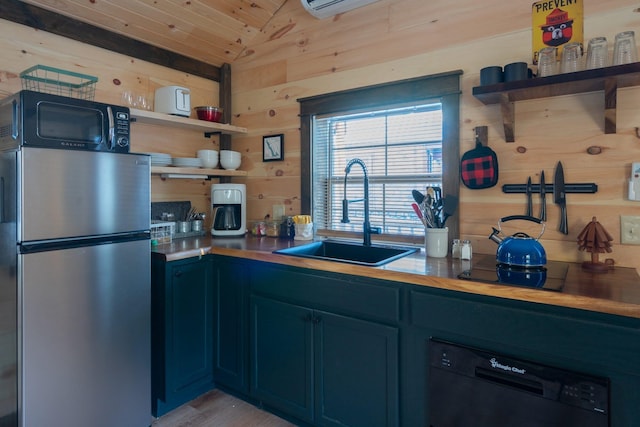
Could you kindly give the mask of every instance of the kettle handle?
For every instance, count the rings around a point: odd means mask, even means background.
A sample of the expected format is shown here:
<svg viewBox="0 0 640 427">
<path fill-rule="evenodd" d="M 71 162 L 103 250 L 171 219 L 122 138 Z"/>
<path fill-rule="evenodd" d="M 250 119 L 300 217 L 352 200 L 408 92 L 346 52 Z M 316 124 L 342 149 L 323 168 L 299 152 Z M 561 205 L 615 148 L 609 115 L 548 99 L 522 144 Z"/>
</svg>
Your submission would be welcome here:
<svg viewBox="0 0 640 427">
<path fill-rule="evenodd" d="M 528 215 L 510 215 L 512 216 L 507 216 L 500 219 L 499 221 L 500 223 L 509 221 L 514 220 L 524 220 L 531 221 L 539 224 L 543 224 L 543 220 L 539 218 Z"/>
<path fill-rule="evenodd" d="M 544 233 L 545 229 L 545 221 L 539 218 L 528 215 L 512 215 L 501 218 L 498 222 L 498 232 L 501 232 L 501 224 L 508 221 L 515 220 L 524 220 L 534 222 L 541 225 L 541 230 L 539 236 L 534 240 L 539 240 Z"/>
</svg>

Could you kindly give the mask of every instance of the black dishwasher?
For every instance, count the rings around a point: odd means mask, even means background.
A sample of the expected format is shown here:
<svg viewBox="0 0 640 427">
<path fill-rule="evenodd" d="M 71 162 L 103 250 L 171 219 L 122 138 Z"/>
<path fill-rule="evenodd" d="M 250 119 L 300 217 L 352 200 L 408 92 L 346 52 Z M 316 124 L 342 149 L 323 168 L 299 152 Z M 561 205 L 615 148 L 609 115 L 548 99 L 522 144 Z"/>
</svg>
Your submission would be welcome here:
<svg viewBox="0 0 640 427">
<path fill-rule="evenodd" d="M 430 339 L 429 344 L 430 361 L 428 387 L 429 427 L 609 427 L 609 383 L 608 379 L 541 365 L 435 339 Z"/>
</svg>

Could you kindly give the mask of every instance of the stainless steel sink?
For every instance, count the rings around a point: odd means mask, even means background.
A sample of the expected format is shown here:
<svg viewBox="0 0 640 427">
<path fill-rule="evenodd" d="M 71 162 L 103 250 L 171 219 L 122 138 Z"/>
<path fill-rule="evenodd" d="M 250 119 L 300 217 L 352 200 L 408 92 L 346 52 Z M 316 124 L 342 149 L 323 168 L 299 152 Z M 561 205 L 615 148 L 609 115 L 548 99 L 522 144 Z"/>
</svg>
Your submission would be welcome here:
<svg viewBox="0 0 640 427">
<path fill-rule="evenodd" d="M 361 244 L 335 241 L 319 241 L 307 244 L 274 251 L 273 253 L 308 258 L 336 261 L 367 266 L 380 266 L 413 253 L 419 249 L 413 248 L 386 246 L 365 246 Z"/>
</svg>

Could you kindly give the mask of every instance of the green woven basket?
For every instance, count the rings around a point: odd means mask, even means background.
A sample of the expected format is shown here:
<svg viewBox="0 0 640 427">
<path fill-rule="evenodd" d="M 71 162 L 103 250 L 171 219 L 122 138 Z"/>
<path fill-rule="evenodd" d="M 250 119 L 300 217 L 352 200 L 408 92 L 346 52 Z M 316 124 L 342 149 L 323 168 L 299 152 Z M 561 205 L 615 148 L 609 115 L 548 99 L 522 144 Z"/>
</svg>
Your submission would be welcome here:
<svg viewBox="0 0 640 427">
<path fill-rule="evenodd" d="M 93 100 L 95 95 L 95 88 L 98 78 L 93 76 L 68 71 L 42 65 L 36 65 L 20 73 L 23 89 L 88 100 Z"/>
</svg>

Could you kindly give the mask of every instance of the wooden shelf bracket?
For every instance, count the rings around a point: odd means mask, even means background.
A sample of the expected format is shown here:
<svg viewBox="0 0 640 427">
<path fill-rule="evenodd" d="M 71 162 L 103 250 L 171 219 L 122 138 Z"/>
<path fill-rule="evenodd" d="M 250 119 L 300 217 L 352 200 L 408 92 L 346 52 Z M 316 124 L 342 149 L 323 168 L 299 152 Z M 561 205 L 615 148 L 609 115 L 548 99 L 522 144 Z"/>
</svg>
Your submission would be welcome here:
<svg viewBox="0 0 640 427">
<path fill-rule="evenodd" d="M 608 78 L 604 80 L 604 96 L 605 100 L 604 111 L 604 134 L 616 134 L 617 124 L 616 118 L 617 112 L 617 92 L 618 84 L 616 78 Z"/>
<path fill-rule="evenodd" d="M 506 142 L 511 143 L 515 142 L 515 103 L 510 100 L 508 94 L 504 93 L 501 96 L 500 103 L 503 122 L 504 133 Z"/>
</svg>

